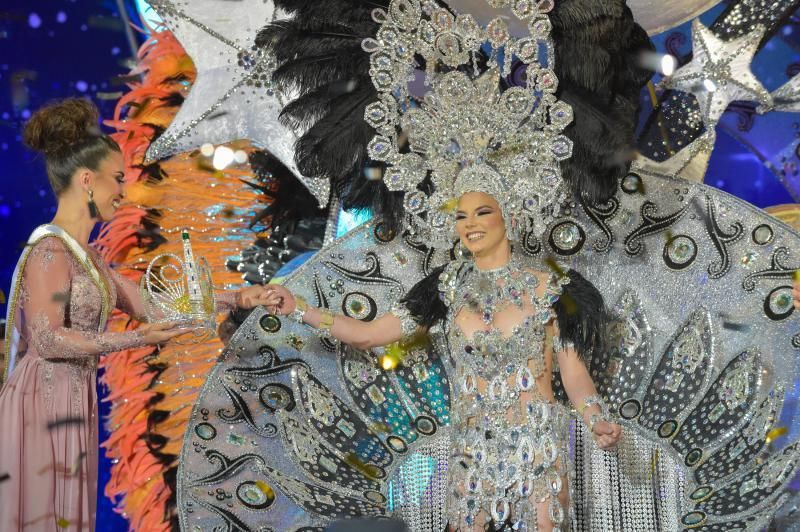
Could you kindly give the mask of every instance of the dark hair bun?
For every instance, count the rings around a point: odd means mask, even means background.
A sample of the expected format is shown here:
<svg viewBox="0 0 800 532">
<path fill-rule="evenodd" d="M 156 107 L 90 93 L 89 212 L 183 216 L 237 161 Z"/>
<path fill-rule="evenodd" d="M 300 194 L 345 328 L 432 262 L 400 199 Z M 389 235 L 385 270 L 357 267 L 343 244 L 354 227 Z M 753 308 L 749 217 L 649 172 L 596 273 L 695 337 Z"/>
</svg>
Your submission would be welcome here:
<svg viewBox="0 0 800 532">
<path fill-rule="evenodd" d="M 36 111 L 26 124 L 23 131 L 23 141 L 29 148 L 43 153 L 47 156 L 62 153 L 68 148 L 80 143 L 92 136 L 98 136 L 100 132 L 98 127 L 99 113 L 95 105 L 87 99 L 72 98 L 52 103 Z"/>
</svg>

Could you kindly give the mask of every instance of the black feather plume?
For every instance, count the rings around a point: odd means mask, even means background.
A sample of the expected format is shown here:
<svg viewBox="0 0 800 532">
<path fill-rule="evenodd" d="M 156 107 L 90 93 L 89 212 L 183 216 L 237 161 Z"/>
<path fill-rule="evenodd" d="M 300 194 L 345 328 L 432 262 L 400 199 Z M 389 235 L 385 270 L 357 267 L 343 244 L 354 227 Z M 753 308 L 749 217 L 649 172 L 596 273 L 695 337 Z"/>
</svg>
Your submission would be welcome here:
<svg viewBox="0 0 800 532">
<path fill-rule="evenodd" d="M 606 328 L 610 318 L 602 296 L 595 286 L 575 270 L 569 270 L 567 274 L 571 281 L 563 286 L 563 293 L 554 305 L 561 338 L 570 341 L 575 344 L 576 351 L 585 362 L 592 360 L 594 355 L 603 354 L 607 351 L 605 343 L 606 333 Z"/>
<path fill-rule="evenodd" d="M 562 163 L 562 174 L 575 193 L 582 193 L 590 202 L 604 202 L 614 194 L 618 179 L 623 178 L 629 168 L 639 110 L 639 93 L 653 73 L 638 67 L 639 55 L 644 51 L 651 51 L 655 48 L 642 28 L 634 22 L 632 15 L 624 0 L 559 0 L 550 16 L 555 47 L 555 71 L 559 81 L 558 97 L 573 106 L 574 121 L 564 132 L 574 143 L 573 156 Z"/>
<path fill-rule="evenodd" d="M 439 290 L 439 278 L 445 266 L 441 266 L 431 271 L 431 273 L 411 288 L 404 296 L 401 301 L 409 311 L 416 322 L 421 326 L 428 328 L 445 319 L 447 312 L 447 308 L 442 298 L 442 294 Z"/>
</svg>

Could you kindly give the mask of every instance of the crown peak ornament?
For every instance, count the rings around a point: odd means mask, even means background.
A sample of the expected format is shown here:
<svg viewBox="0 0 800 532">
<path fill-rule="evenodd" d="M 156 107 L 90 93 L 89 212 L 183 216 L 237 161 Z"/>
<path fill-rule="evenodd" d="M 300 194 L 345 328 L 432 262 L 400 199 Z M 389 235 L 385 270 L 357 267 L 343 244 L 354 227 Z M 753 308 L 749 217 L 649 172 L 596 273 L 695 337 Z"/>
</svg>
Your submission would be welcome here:
<svg viewBox="0 0 800 532">
<path fill-rule="evenodd" d="M 181 234 L 182 258 L 173 253 L 160 254 L 150 262 L 140 283 L 146 314 L 149 322 L 175 322 L 192 324 L 195 329 L 195 338 L 199 340 L 213 336 L 216 326 L 216 307 L 211 270 L 205 258 L 195 258 L 188 230 L 183 230 Z"/>
</svg>

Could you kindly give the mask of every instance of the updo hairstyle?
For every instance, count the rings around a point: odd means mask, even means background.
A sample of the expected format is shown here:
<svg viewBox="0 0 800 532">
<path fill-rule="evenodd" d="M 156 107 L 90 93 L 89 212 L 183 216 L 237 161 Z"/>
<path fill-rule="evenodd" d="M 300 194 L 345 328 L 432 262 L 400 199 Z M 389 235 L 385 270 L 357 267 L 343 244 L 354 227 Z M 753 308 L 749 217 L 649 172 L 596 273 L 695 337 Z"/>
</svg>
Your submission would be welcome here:
<svg viewBox="0 0 800 532">
<path fill-rule="evenodd" d="M 112 152 L 121 152 L 119 145 L 99 129 L 99 111 L 93 103 L 85 99 L 71 98 L 49 104 L 35 112 L 25 126 L 23 132 L 23 141 L 26 146 L 44 155 L 49 182 L 56 196 L 60 196 L 70 185 L 71 178 L 79 168 L 87 168 L 93 171 L 97 170 L 101 162 Z"/>
</svg>

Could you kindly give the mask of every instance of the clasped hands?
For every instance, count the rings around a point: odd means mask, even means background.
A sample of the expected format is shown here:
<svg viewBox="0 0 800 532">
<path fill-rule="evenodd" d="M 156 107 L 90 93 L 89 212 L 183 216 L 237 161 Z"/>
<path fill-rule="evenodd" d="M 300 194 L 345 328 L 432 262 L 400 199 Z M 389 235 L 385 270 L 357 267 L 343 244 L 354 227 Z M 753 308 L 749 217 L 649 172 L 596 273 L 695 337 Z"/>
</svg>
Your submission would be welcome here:
<svg viewBox="0 0 800 532">
<path fill-rule="evenodd" d="M 292 312 L 295 306 L 294 299 L 290 291 L 281 285 L 271 284 L 262 286 L 252 286 L 241 289 L 237 294 L 236 303 L 240 308 L 251 309 L 257 306 L 264 306 L 272 314 L 286 315 Z"/>
</svg>

